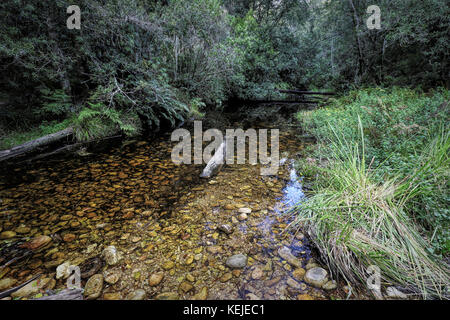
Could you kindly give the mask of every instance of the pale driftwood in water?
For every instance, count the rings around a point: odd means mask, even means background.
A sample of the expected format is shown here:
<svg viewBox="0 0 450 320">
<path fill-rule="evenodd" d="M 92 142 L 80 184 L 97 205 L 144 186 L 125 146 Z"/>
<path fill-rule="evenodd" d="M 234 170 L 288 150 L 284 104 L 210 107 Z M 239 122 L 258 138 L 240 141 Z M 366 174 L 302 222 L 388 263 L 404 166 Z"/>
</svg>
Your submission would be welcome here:
<svg viewBox="0 0 450 320">
<path fill-rule="evenodd" d="M 32 300 L 83 300 L 83 293 L 82 289 L 66 289 L 56 294 L 34 299 Z"/>
<path fill-rule="evenodd" d="M 222 168 L 225 162 L 226 147 L 226 143 L 225 138 L 224 140 L 217 150 L 213 157 L 210 160 L 202 172 L 200 176 L 202 178 L 210 178 L 218 173 Z"/>
<path fill-rule="evenodd" d="M 73 135 L 73 128 L 67 128 L 63 130 L 52 134 L 47 135 L 31 141 L 27 142 L 23 144 L 4 151 L 0 151 L 0 162 L 18 157 L 37 150 L 37 149 L 68 138 Z"/>
</svg>

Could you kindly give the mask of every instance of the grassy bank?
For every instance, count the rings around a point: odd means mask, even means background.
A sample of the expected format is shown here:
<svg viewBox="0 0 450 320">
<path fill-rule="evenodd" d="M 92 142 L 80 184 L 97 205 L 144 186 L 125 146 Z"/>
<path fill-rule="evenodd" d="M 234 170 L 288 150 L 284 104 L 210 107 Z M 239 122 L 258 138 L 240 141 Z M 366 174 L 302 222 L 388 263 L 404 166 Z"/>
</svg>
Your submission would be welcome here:
<svg viewBox="0 0 450 320">
<path fill-rule="evenodd" d="M 382 280 L 422 294 L 426 298 L 435 296 L 443 298 L 450 279 L 448 266 L 442 263 L 442 258 L 449 255 L 449 201 L 448 180 L 450 169 L 448 154 L 450 145 L 449 120 L 449 91 L 442 89 L 429 93 L 400 88 L 386 89 L 377 88 L 356 91 L 334 101 L 326 108 L 298 113 L 299 120 L 307 131 L 315 135 L 319 140 L 307 160 L 299 163 L 300 171 L 314 179 L 313 194 L 308 201 L 296 207 L 294 213 L 297 217 L 292 227 L 303 226 L 312 236 L 331 270 L 335 270 L 353 285 L 364 284 L 369 275 L 366 271 L 368 266 L 376 265 L 381 269 Z"/>
</svg>

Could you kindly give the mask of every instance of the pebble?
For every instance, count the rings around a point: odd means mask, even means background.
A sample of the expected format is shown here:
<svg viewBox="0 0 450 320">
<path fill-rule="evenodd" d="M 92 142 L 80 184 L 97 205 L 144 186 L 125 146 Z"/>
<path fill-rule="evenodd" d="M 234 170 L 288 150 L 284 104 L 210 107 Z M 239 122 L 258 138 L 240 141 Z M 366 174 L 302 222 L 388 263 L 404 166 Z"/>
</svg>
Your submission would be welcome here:
<svg viewBox="0 0 450 320">
<path fill-rule="evenodd" d="M 67 279 L 70 275 L 70 268 L 71 264 L 69 262 L 65 262 L 57 267 L 56 270 L 56 279 Z"/>
<path fill-rule="evenodd" d="M 389 298 L 394 299 L 406 299 L 408 298 L 407 295 L 396 288 L 392 286 L 386 289 L 386 294 Z"/>
<path fill-rule="evenodd" d="M 319 267 L 315 267 L 315 268 L 310 269 L 306 272 L 304 280 L 309 284 L 310 284 L 318 288 L 321 288 L 328 280 L 327 275 L 327 271 L 324 269 Z"/>
<path fill-rule="evenodd" d="M 113 285 L 119 281 L 120 277 L 120 273 L 118 272 L 109 272 L 111 273 L 104 274 L 104 281 L 109 284 Z"/>
<path fill-rule="evenodd" d="M 208 252 L 212 254 L 216 254 L 222 252 L 222 248 L 219 246 L 208 246 L 207 249 Z"/>
<path fill-rule="evenodd" d="M 145 300 L 146 296 L 146 294 L 145 290 L 141 289 L 138 289 L 128 295 L 127 298 L 127 300 Z"/>
<path fill-rule="evenodd" d="M 63 240 L 66 242 L 71 242 L 75 240 L 76 239 L 76 235 L 69 233 L 67 235 L 66 233 L 63 237 Z"/>
<path fill-rule="evenodd" d="M 292 275 L 295 279 L 299 281 L 303 280 L 304 277 L 306 272 L 305 269 L 301 268 L 298 268 L 293 271 Z"/>
<path fill-rule="evenodd" d="M 278 250 L 278 255 L 289 263 L 295 267 L 300 268 L 302 264 L 301 260 L 294 256 L 291 251 L 288 247 L 284 246 Z"/>
<path fill-rule="evenodd" d="M 309 270 L 313 268 L 319 267 L 319 265 L 313 262 L 307 262 L 309 263 L 305 266 L 306 270 Z"/>
<path fill-rule="evenodd" d="M 0 280 L 0 291 L 2 291 L 6 289 L 8 289 L 14 286 L 17 282 L 17 280 L 12 278 L 5 278 Z"/>
<path fill-rule="evenodd" d="M 208 289 L 207 287 L 203 287 L 199 292 L 192 297 L 194 301 L 195 300 L 206 300 L 208 295 Z"/>
<path fill-rule="evenodd" d="M 102 253 L 102 257 L 104 258 L 108 265 L 116 265 L 119 261 L 120 259 L 119 254 L 115 246 L 108 246 L 108 247 L 104 249 Z"/>
<path fill-rule="evenodd" d="M 31 230 L 31 228 L 24 226 L 20 226 L 14 230 L 16 231 L 14 232 L 21 234 L 25 234 L 30 232 Z"/>
<path fill-rule="evenodd" d="M 226 260 L 226 265 L 231 268 L 235 269 L 244 268 L 247 264 L 248 260 L 247 256 L 246 256 L 242 254 L 237 254 L 230 257 Z"/>
<path fill-rule="evenodd" d="M 189 282 L 185 281 L 184 281 L 180 284 L 179 289 L 185 293 L 189 292 L 190 291 L 194 288 Z"/>
<path fill-rule="evenodd" d="M 50 243 L 52 239 L 48 236 L 42 235 L 43 236 L 39 236 L 28 242 L 24 244 L 23 243 L 23 247 L 27 248 L 31 250 L 35 250 L 45 246 L 49 243 Z"/>
<path fill-rule="evenodd" d="M 220 279 L 221 282 L 223 283 L 228 281 L 233 277 L 232 273 L 225 273 Z"/>
<path fill-rule="evenodd" d="M 103 299 L 106 300 L 121 300 L 121 294 L 119 292 L 116 292 L 112 293 L 106 293 L 103 295 Z"/>
<path fill-rule="evenodd" d="M 295 289 L 299 290 L 303 289 L 302 288 L 301 284 L 297 282 L 297 281 L 292 278 L 288 278 L 286 282 L 287 285 Z"/>
<path fill-rule="evenodd" d="M 89 278 L 85 286 L 84 291 L 84 296 L 89 300 L 97 299 L 100 295 L 102 291 L 103 287 L 103 276 L 100 274 L 96 274 Z"/>
<path fill-rule="evenodd" d="M 276 277 L 265 282 L 266 286 L 269 287 L 274 285 L 278 283 L 281 279 L 281 277 L 277 276 L 279 277 Z"/>
<path fill-rule="evenodd" d="M 249 208 L 247 208 L 243 207 L 245 208 L 241 208 L 237 211 L 240 213 L 249 214 L 253 211 Z"/>
<path fill-rule="evenodd" d="M 155 298 L 157 300 L 178 300 L 178 294 L 175 292 L 166 292 L 158 294 Z"/>
<path fill-rule="evenodd" d="M 238 219 L 240 221 L 244 221 L 244 220 L 248 219 L 248 215 L 244 213 L 240 213 L 242 214 L 239 214 Z"/>
<path fill-rule="evenodd" d="M 150 286 L 158 286 L 156 285 L 160 284 L 164 277 L 164 272 L 160 272 L 153 274 L 150 276 L 149 283 Z"/>
<path fill-rule="evenodd" d="M 261 279 L 262 278 L 264 274 L 262 269 L 258 267 L 255 267 L 255 268 L 252 273 L 252 279 L 257 280 Z"/>
<path fill-rule="evenodd" d="M 233 230 L 232 226 L 231 226 L 227 224 L 223 224 L 218 226 L 218 230 L 223 232 L 224 233 L 228 235 L 232 233 L 233 231 Z"/>
<path fill-rule="evenodd" d="M 166 262 L 162 265 L 163 270 L 164 269 L 165 270 L 169 270 L 173 268 L 175 264 L 173 261 L 170 260 Z"/>
<path fill-rule="evenodd" d="M 188 280 L 190 282 L 194 282 L 195 281 L 195 277 L 190 274 L 187 274 L 186 276 L 186 280 Z"/>
<path fill-rule="evenodd" d="M 335 280 L 331 280 L 327 282 L 322 286 L 323 289 L 328 290 L 333 290 L 337 288 L 337 282 Z"/>
<path fill-rule="evenodd" d="M 31 282 L 25 286 L 14 292 L 11 295 L 12 298 L 27 297 L 33 296 L 34 295 L 40 292 L 40 290 L 44 288 L 50 283 L 52 279 L 50 278 L 46 278 L 42 279 L 38 279 Z"/>
</svg>

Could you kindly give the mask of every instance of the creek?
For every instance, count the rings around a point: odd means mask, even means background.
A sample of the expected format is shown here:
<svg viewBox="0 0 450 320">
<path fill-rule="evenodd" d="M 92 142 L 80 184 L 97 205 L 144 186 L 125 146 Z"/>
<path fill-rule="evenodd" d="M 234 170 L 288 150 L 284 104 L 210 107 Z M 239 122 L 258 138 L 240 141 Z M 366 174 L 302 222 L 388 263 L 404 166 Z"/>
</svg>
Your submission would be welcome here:
<svg viewBox="0 0 450 320">
<path fill-rule="evenodd" d="M 330 293 L 310 286 L 302 280 L 307 264 L 313 262 L 309 241 L 303 234 L 286 231 L 291 218 L 281 213 L 304 198 L 301 180 L 293 165 L 306 145 L 294 128 L 280 124 L 257 124 L 266 128 L 280 128 L 280 152 L 281 164 L 276 176 L 261 176 L 259 165 L 225 165 L 218 175 L 209 180 L 198 178 L 204 165 L 175 165 L 171 160 L 171 151 L 175 143 L 170 141 L 170 135 L 165 134 L 153 139 L 122 141 L 102 152 L 48 161 L 40 161 L 2 174 L 0 188 L 0 266 L 23 253 L 22 249 L 34 239 L 45 236 L 47 240 L 37 244 L 28 256 L 0 269 L 0 292 L 14 284 L 21 283 L 38 273 L 43 274 L 39 292 L 33 291 L 28 299 L 66 287 L 65 277 L 57 279 L 56 268 L 66 262 L 80 267 L 82 271 L 91 268 L 94 261 L 102 261 L 95 272 L 103 275 L 103 283 L 95 298 L 104 299 L 127 299 L 137 294 L 148 299 L 326 299 Z M 101 259 L 103 250 L 109 246 L 116 247 L 119 261 L 112 266 Z M 245 267 L 233 269 L 227 265 L 227 258 L 238 254 L 246 255 Z M 288 262 L 278 253 L 283 246 L 289 248 L 296 263 Z M 87 277 L 82 279 L 82 287 L 86 285 Z"/>
</svg>

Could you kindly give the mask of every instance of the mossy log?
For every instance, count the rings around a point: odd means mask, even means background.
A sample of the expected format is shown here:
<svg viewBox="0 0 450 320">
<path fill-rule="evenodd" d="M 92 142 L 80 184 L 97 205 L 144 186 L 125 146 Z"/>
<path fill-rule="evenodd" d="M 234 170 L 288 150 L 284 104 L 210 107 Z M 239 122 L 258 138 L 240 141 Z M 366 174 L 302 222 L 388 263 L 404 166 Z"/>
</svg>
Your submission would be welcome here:
<svg viewBox="0 0 450 320">
<path fill-rule="evenodd" d="M 49 146 L 51 144 L 61 141 L 65 139 L 69 139 L 73 134 L 73 128 L 69 127 L 61 131 L 41 137 L 37 139 L 33 140 L 6 150 L 0 151 L 0 162 L 13 159 L 19 157 L 21 157 L 33 152 L 38 151 L 38 149 Z"/>
</svg>

